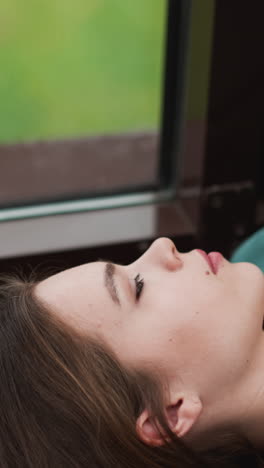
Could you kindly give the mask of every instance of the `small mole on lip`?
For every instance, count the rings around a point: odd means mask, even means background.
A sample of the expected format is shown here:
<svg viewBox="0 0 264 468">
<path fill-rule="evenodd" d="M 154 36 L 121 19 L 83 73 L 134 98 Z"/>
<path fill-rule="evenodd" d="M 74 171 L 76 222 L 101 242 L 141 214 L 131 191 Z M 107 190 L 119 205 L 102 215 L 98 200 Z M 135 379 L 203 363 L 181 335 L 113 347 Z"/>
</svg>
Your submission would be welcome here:
<svg viewBox="0 0 264 468">
<path fill-rule="evenodd" d="M 209 275 L 211 273 L 208 271 L 206 271 L 206 275 Z"/>
</svg>

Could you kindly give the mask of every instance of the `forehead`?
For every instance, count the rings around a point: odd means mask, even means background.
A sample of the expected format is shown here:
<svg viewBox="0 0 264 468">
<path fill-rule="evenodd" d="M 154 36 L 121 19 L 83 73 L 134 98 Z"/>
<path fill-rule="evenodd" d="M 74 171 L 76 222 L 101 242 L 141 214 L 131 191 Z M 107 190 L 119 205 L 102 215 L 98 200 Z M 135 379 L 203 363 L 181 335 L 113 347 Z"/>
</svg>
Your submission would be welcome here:
<svg viewBox="0 0 264 468">
<path fill-rule="evenodd" d="M 85 316 L 87 321 L 92 309 L 95 314 L 95 309 L 98 305 L 98 301 L 102 305 L 105 303 L 109 304 L 107 293 L 104 286 L 104 272 L 105 262 L 93 262 L 74 267 L 53 275 L 39 283 L 36 288 L 36 294 L 46 304 L 64 316 L 68 321 L 73 319 L 75 323 L 83 322 Z"/>
<path fill-rule="evenodd" d="M 44 291 L 49 294 L 62 292 L 65 294 L 67 290 L 74 291 L 78 286 L 82 287 L 86 285 L 96 283 L 101 282 L 102 285 L 103 283 L 104 262 L 93 262 L 80 265 L 63 271 L 49 277 L 41 282 L 38 287 L 39 291 Z"/>
</svg>

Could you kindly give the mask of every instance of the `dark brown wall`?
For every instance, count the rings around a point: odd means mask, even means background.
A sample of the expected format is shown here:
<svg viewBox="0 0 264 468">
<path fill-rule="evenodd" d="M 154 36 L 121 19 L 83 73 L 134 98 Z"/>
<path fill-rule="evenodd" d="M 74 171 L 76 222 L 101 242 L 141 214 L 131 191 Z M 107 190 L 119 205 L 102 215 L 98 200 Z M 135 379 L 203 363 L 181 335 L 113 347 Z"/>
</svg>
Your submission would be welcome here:
<svg viewBox="0 0 264 468">
<path fill-rule="evenodd" d="M 206 154 L 205 181 L 206 185 L 217 183 L 240 181 L 255 177 L 258 157 L 263 153 L 264 107 L 264 2 L 260 0 L 232 0 L 226 1 L 216 0 L 216 6 L 213 53 L 212 61 L 208 121 L 208 133 Z"/>
</svg>

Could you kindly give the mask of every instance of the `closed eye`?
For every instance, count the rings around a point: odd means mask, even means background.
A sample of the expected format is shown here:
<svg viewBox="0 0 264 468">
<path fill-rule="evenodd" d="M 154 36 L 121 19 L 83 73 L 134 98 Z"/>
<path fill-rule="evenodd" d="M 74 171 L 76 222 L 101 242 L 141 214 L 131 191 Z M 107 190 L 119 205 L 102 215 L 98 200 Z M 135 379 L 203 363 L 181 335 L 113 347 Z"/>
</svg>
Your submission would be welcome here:
<svg viewBox="0 0 264 468">
<path fill-rule="evenodd" d="M 139 275 L 138 273 L 134 279 L 135 283 L 136 297 L 137 302 L 139 300 L 142 293 L 142 292 L 144 285 L 144 279 L 140 277 L 140 273 Z"/>
</svg>

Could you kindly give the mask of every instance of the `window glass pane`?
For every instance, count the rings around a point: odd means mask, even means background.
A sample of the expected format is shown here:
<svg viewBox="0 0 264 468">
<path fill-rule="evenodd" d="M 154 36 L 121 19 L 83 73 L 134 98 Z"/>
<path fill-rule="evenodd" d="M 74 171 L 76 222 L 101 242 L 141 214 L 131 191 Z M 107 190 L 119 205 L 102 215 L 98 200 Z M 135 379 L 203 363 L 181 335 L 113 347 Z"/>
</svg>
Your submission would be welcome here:
<svg viewBox="0 0 264 468">
<path fill-rule="evenodd" d="M 0 76 L 0 123 L 1 205 L 85 196 L 95 191 L 124 190 L 130 186 L 154 183 L 156 176 L 156 165 L 161 107 L 167 0 L 22 0 L 2 0 L 0 4 L 1 31 L 0 50 L 1 71 Z M 140 176 L 138 168 L 133 174 L 133 157 L 137 150 L 142 152 L 144 176 Z M 121 173 L 119 179 L 104 176 L 109 169 L 106 161 L 109 148 L 109 158 L 113 158 L 112 171 Z M 127 176 L 119 165 L 125 163 L 127 157 Z M 57 174 L 55 186 L 51 185 L 54 170 Z M 112 139 L 100 140 L 104 135 L 112 135 Z M 16 169 L 19 174 L 18 184 L 11 183 L 16 179 Z M 39 140 L 44 141 L 42 147 L 34 146 Z M 48 181 L 50 185 L 48 193 L 44 190 Z M 116 155 L 123 159 L 121 164 Z M 87 178 L 83 182 L 84 172 Z"/>
</svg>

